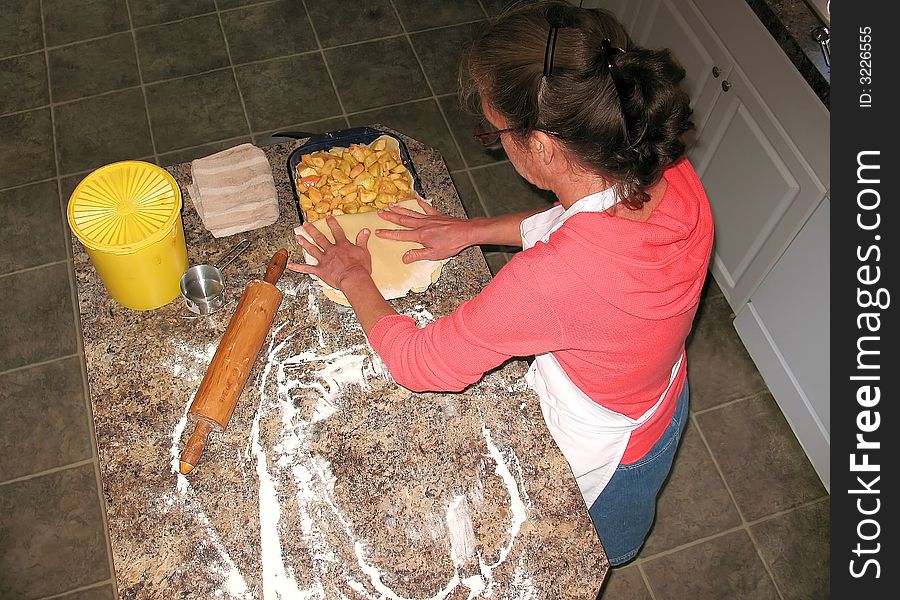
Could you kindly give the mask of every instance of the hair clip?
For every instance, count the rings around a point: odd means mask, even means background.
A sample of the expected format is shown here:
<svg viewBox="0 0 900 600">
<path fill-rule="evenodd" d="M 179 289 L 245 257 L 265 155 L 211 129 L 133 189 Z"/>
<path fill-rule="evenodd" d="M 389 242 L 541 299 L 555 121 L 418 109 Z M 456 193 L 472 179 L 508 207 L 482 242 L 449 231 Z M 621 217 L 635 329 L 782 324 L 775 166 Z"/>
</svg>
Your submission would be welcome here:
<svg viewBox="0 0 900 600">
<path fill-rule="evenodd" d="M 559 25 L 551 25 L 548 36 L 547 46 L 545 52 L 543 75 L 545 77 L 550 77 L 552 74 L 553 61 L 558 33 L 559 29 Z"/>
</svg>

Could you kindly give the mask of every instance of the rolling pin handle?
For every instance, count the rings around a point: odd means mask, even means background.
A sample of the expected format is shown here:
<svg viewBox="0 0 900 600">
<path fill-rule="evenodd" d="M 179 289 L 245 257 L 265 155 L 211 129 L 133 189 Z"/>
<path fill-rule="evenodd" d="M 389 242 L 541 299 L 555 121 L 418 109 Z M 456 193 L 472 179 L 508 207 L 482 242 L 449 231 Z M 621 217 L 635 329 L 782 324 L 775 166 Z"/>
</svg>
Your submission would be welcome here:
<svg viewBox="0 0 900 600">
<path fill-rule="evenodd" d="M 275 285 L 285 270 L 288 258 L 288 251 L 281 247 L 273 256 L 267 268 L 267 270 L 263 280 L 270 284 Z"/>
<path fill-rule="evenodd" d="M 187 442 L 180 458 L 180 472 L 187 475 L 198 463 L 201 455 L 207 442 L 209 434 L 214 428 L 213 423 L 206 419 L 200 418 L 196 421 L 195 428 Z"/>
</svg>

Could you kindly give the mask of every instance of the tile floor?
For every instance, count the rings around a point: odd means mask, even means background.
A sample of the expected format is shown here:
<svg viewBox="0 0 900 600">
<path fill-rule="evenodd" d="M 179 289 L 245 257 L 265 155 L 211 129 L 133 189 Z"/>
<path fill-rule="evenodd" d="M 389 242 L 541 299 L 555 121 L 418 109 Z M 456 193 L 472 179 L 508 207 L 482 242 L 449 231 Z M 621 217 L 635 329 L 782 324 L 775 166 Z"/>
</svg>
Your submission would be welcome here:
<svg viewBox="0 0 900 600">
<path fill-rule="evenodd" d="M 459 110 L 454 96 L 456 63 L 467 40 L 507 0 L 273 0 L 0 0 L 0 201 L 0 482 L 0 597 L 99 600 L 116 596 L 87 395 L 64 207 L 73 186 L 92 168 L 118 159 L 146 159 L 167 166 L 246 141 L 265 144 L 273 131 L 294 129 L 318 131 L 381 122 L 440 149 L 470 215 L 493 214 L 546 202 L 518 178 L 504 157 L 487 154 L 470 137 L 473 119 Z M 638 560 L 612 574 L 601 595 L 604 599 L 818 599 L 828 597 L 829 497 L 734 332 L 729 306 L 713 282 L 707 291 L 689 347 L 693 413 L 671 480 L 661 499 L 658 522 Z M 487 253 L 493 270 L 508 259 L 503 247 Z"/>
</svg>

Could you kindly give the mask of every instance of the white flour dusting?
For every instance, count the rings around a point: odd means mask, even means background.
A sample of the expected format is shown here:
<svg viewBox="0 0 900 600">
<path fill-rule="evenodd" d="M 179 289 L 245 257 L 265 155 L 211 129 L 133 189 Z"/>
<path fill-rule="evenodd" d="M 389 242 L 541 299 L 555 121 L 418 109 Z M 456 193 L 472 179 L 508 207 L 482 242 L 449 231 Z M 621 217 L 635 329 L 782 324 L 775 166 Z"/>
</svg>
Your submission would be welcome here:
<svg viewBox="0 0 900 600">
<path fill-rule="evenodd" d="M 517 455 L 496 446 L 489 427 L 482 422 L 482 434 L 496 473 L 509 494 L 510 521 L 496 562 L 488 563 L 480 553 L 468 509 L 468 501 L 482 502 L 484 491 L 480 481 L 450 501 L 443 517 L 424 514 L 422 524 L 405 524 L 409 537 L 448 538 L 448 554 L 455 571 L 445 585 L 430 598 L 407 598 L 394 591 L 384 580 L 389 574 L 368 560 L 367 541 L 359 538 L 350 521 L 334 501 L 334 479 L 329 462 L 310 449 L 310 430 L 316 423 L 330 418 L 340 410 L 343 394 L 352 386 L 367 390 L 372 380 L 390 378 L 387 368 L 366 342 L 335 350 L 327 342 L 322 327 L 318 327 L 313 346 L 290 354 L 291 341 L 295 336 L 284 322 L 272 330 L 258 387 L 259 402 L 251 427 L 250 439 L 239 459 L 254 471 L 258 482 L 262 600 L 327 600 L 337 593 L 346 596 L 342 588 L 368 600 L 444 600 L 462 586 L 469 600 L 515 591 L 522 600 L 533 598 L 534 590 L 523 555 L 518 559 L 510 589 L 501 590 L 492 572 L 507 560 L 532 503 L 518 482 L 524 479 Z M 175 497 L 169 504 L 195 516 L 205 537 L 201 544 L 212 546 L 221 560 L 206 567 L 220 587 L 215 596 L 231 598 L 255 598 L 196 498 L 188 479 L 178 472 L 182 441 L 188 422 L 189 400 L 172 432 L 171 463 L 175 481 Z M 180 347 L 172 368 L 175 376 L 199 382 L 215 351 L 215 346 L 197 352 Z M 308 322 L 313 326 L 320 323 L 319 293 L 307 282 L 285 293 L 299 298 L 307 285 Z M 287 557 L 284 550 L 285 535 L 302 538 L 308 557 Z M 416 305 L 410 314 L 420 327 L 436 319 L 425 306 Z M 292 396 L 302 389 L 315 391 L 315 406 L 296 406 Z M 282 426 L 273 439 L 263 436 L 262 423 L 270 424 L 275 416 Z M 341 324 L 345 331 L 360 327 L 348 308 Z M 448 417 L 459 414 L 454 401 L 442 399 L 442 409 Z M 353 549 L 356 564 L 343 564 L 339 549 Z M 313 567 L 301 577 L 293 570 L 293 558 Z M 292 522 L 282 522 L 288 512 Z M 335 582 L 336 571 L 344 581 Z"/>
<path fill-rule="evenodd" d="M 433 314 L 422 304 L 416 304 L 408 315 L 414 319 L 418 327 L 421 328 L 431 322 L 436 320 Z"/>
<path fill-rule="evenodd" d="M 510 472 L 503 455 L 493 441 L 488 427 L 482 422 L 482 433 L 486 442 L 490 455 L 496 463 L 495 472 L 499 475 L 506 486 L 510 499 L 510 509 L 512 517 L 508 532 L 509 542 L 501 551 L 497 562 L 491 565 L 483 565 L 492 569 L 505 561 L 513 545 L 514 540 L 524 522 L 527 518 L 526 508 L 522 500 L 516 480 Z"/>
</svg>

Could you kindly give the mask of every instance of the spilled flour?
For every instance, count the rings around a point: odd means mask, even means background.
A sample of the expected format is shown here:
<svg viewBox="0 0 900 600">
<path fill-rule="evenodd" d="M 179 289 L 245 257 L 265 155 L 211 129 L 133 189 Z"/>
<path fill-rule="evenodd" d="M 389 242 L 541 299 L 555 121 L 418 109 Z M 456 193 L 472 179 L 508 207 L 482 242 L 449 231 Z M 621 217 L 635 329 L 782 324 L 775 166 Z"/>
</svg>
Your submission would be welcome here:
<svg viewBox="0 0 900 600">
<path fill-rule="evenodd" d="M 259 401 L 250 430 L 250 440 L 239 457 L 258 480 L 260 573 L 241 573 L 194 495 L 189 480 L 177 472 L 187 422 L 190 398 L 172 432 L 173 508 L 193 514 L 203 534 L 202 544 L 213 549 L 219 561 L 206 566 L 209 579 L 217 583 L 217 596 L 225 598 L 259 598 L 265 600 L 326 600 L 343 597 L 401 600 L 442 600 L 451 596 L 473 598 L 499 597 L 528 599 L 536 595 L 523 552 L 513 565 L 505 568 L 514 575 L 498 581 L 493 572 L 508 560 L 527 516 L 530 502 L 521 484 L 524 475 L 513 450 L 499 448 L 482 419 L 480 433 L 488 452 L 485 457 L 509 498 L 507 526 L 500 548 L 489 561 L 480 552 L 469 502 L 481 491 L 453 495 L 444 510 L 443 519 L 424 518 L 418 535 L 446 540 L 447 562 L 452 565 L 452 574 L 435 594 L 408 597 L 394 590 L 389 583 L 392 573 L 369 558 L 369 547 L 378 541 L 361 538 L 351 521 L 335 501 L 335 479 L 328 461 L 312 449 L 313 428 L 341 411 L 343 395 L 350 389 L 368 390 L 374 381 L 391 379 L 386 367 L 366 342 L 335 350 L 348 331 L 359 326 L 350 310 L 341 315 L 341 331 L 324 333 L 319 326 L 312 346 L 296 352 L 297 331 L 291 331 L 288 322 L 274 327 L 260 358 L 263 363 L 260 376 L 254 383 Z M 307 317 L 310 324 L 319 322 L 319 292 L 307 284 Z M 411 315 L 421 327 L 435 318 L 424 306 L 415 306 Z M 176 359 L 172 370 L 189 375 L 195 361 Z M 311 407 L 295 401 L 297 395 L 315 400 Z M 247 578 L 260 581 L 259 586 L 248 587 Z M 297 546 L 302 547 L 304 556 L 297 556 Z M 293 293 L 300 302 L 302 289 Z"/>
</svg>

